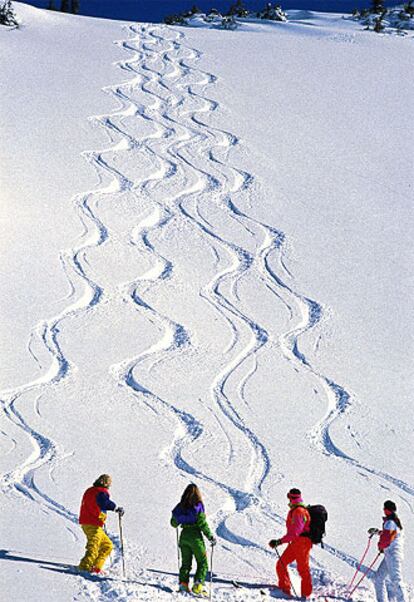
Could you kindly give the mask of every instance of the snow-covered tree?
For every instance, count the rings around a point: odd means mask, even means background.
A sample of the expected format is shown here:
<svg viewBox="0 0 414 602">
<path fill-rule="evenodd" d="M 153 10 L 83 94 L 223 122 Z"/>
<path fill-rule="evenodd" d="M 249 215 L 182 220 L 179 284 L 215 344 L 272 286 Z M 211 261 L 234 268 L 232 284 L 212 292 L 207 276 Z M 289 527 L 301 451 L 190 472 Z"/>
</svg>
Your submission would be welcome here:
<svg viewBox="0 0 414 602">
<path fill-rule="evenodd" d="M 241 18 L 249 16 L 249 12 L 245 6 L 243 0 L 236 0 L 236 2 L 230 6 L 228 13 L 228 16 L 235 16 Z"/>
<path fill-rule="evenodd" d="M 379 11 L 381 4 L 380 0 L 373 0 L 371 8 L 354 11 L 352 18 L 360 22 L 365 26 L 365 30 L 372 31 L 379 33 L 384 31 L 397 33 L 402 36 L 408 30 L 414 31 L 414 0 L 409 0 L 403 7 L 399 6 L 394 8 L 388 8 L 382 7 L 382 11 Z"/>
<path fill-rule="evenodd" d="M 262 19 L 285 22 L 287 21 L 287 15 L 283 11 L 281 5 L 273 5 L 269 2 L 262 11 L 258 12 L 257 16 Z"/>
<path fill-rule="evenodd" d="M 375 19 L 373 30 L 377 33 L 381 33 L 385 28 L 383 21 L 387 11 L 385 10 Z"/>
<path fill-rule="evenodd" d="M 80 3 L 79 0 L 71 0 L 71 13 L 75 14 L 79 14 L 80 7 Z"/>
<path fill-rule="evenodd" d="M 221 22 L 223 17 L 222 16 L 218 10 L 214 8 L 212 8 L 204 18 L 204 21 L 208 23 L 214 23 L 221 24 Z"/>
<path fill-rule="evenodd" d="M 404 5 L 404 12 L 410 16 L 412 18 L 414 18 L 414 0 L 409 0 L 409 2 L 408 3 Z"/>
<path fill-rule="evenodd" d="M 196 14 L 198 14 L 202 12 L 200 8 L 199 8 L 195 5 L 193 5 L 191 9 L 182 13 L 181 14 L 182 17 L 186 18 L 190 18 Z"/>
<path fill-rule="evenodd" d="M 0 25 L 3 25 L 16 28 L 19 26 L 15 16 L 14 9 L 12 5 L 11 0 L 6 0 L 2 2 L 0 0 Z"/>
<path fill-rule="evenodd" d="M 223 17 L 219 11 L 217 9 L 213 8 L 205 15 L 204 14 L 203 20 L 207 23 L 215 24 L 217 25 L 221 24 L 221 21 Z"/>
<path fill-rule="evenodd" d="M 237 28 L 238 24 L 234 16 L 232 15 L 223 16 L 220 26 L 223 29 L 229 30 L 233 30 Z"/>
<path fill-rule="evenodd" d="M 55 11 L 56 9 L 55 3 L 54 0 L 49 0 L 49 2 L 47 8 L 49 10 Z"/>
<path fill-rule="evenodd" d="M 60 11 L 63 12 L 69 12 L 69 0 L 61 0 L 61 4 Z"/>
<path fill-rule="evenodd" d="M 183 17 L 183 15 L 178 14 L 174 14 L 172 15 L 168 15 L 164 18 L 164 22 L 168 25 L 186 25 L 188 24 L 187 20 Z"/>
</svg>

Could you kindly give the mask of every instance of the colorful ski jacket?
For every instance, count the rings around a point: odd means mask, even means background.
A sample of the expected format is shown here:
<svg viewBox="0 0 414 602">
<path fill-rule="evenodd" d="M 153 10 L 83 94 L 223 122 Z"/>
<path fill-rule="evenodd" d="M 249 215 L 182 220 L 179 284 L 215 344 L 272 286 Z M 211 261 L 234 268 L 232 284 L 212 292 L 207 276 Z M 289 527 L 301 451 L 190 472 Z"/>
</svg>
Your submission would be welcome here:
<svg viewBox="0 0 414 602">
<path fill-rule="evenodd" d="M 108 489 L 104 487 L 94 487 L 94 486 L 87 489 L 84 494 L 82 499 L 79 518 L 79 523 L 82 525 L 93 525 L 102 527 L 106 521 L 107 515 L 107 511 L 115 511 L 116 505 L 110 498 Z"/>
<path fill-rule="evenodd" d="M 182 509 L 180 503 L 173 509 L 170 524 L 175 528 L 181 525 L 182 531 L 180 540 L 185 539 L 200 538 L 204 534 L 208 540 L 212 540 L 213 536 L 207 521 L 204 506 L 201 502 L 191 509 Z"/>
<path fill-rule="evenodd" d="M 294 541 L 304 534 L 310 531 L 310 516 L 309 512 L 303 503 L 298 504 L 292 504 L 286 519 L 286 526 L 287 532 L 281 539 L 281 543 L 290 543 Z"/>
<path fill-rule="evenodd" d="M 390 551 L 397 551 L 401 546 L 401 536 L 400 531 L 395 521 L 388 517 L 383 518 L 383 529 L 380 533 L 380 536 L 378 544 L 378 550 L 383 551 L 387 550 Z"/>
</svg>

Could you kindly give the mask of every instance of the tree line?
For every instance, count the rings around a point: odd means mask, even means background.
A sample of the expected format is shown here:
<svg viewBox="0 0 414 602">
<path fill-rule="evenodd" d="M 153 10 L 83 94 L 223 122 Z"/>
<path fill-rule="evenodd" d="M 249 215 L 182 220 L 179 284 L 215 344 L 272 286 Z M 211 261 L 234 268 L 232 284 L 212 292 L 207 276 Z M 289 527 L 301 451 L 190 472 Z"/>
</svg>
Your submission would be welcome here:
<svg viewBox="0 0 414 602">
<path fill-rule="evenodd" d="M 47 8 L 49 10 L 58 10 L 61 12 L 76 14 L 79 14 L 80 6 L 80 0 L 61 0 L 60 4 L 60 8 L 56 8 L 55 0 L 49 0 Z"/>
<path fill-rule="evenodd" d="M 381 33 L 385 30 L 387 25 L 399 30 L 410 29 L 414 29 L 414 0 L 410 0 L 399 7 L 387 9 L 384 5 L 383 0 L 372 0 L 371 8 L 353 10 L 353 18 L 360 21 L 365 25 L 367 30 L 372 30 L 377 33 Z"/>
<path fill-rule="evenodd" d="M 262 10 L 257 11 L 253 11 L 246 6 L 243 0 L 236 0 L 230 6 L 228 10 L 221 13 L 216 9 L 212 8 L 205 13 L 194 4 L 191 9 L 178 14 L 168 15 L 163 19 L 165 23 L 171 25 L 187 25 L 190 20 L 199 14 L 206 23 L 218 23 L 225 29 L 232 29 L 238 26 L 235 18 L 257 18 L 267 20 L 287 22 L 287 16 L 280 4 L 274 4 L 267 2 Z"/>
</svg>

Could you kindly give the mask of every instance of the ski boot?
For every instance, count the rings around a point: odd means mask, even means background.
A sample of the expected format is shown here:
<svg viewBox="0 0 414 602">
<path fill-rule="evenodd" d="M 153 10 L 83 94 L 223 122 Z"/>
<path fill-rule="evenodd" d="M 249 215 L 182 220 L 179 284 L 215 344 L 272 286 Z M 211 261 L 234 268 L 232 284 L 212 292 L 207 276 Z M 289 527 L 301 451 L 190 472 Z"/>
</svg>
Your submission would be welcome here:
<svg viewBox="0 0 414 602">
<path fill-rule="evenodd" d="M 186 593 L 190 593 L 190 589 L 189 588 L 188 583 L 182 582 L 179 585 L 179 592 Z"/>
<path fill-rule="evenodd" d="M 193 594 L 198 597 L 207 598 L 209 594 L 208 593 L 208 592 L 202 583 L 198 582 L 197 582 L 193 584 L 192 590 Z"/>
<path fill-rule="evenodd" d="M 290 598 L 292 598 L 292 595 L 290 590 L 286 588 L 280 588 L 279 586 L 275 586 L 271 589 L 275 592 L 283 597 Z"/>
<path fill-rule="evenodd" d="M 99 576 L 106 576 L 106 572 L 102 569 L 97 567 L 92 567 L 91 571 L 91 574 Z"/>
</svg>

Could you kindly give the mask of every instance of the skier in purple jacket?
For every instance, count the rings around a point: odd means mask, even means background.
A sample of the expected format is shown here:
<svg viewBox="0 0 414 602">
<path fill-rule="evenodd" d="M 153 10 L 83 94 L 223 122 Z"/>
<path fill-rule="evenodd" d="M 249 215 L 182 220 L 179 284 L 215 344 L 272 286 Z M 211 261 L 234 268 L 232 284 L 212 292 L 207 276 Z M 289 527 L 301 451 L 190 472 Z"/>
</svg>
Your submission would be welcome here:
<svg viewBox="0 0 414 602">
<path fill-rule="evenodd" d="M 203 535 L 210 541 L 211 545 L 215 545 L 216 541 L 209 527 L 206 517 L 205 510 L 200 491 L 195 484 L 191 484 L 186 487 L 180 502 L 172 511 L 171 525 L 176 528 L 180 525 L 182 529 L 179 541 L 179 546 L 181 553 L 181 566 L 179 575 L 180 591 L 189 592 L 189 577 L 191 569 L 193 556 L 195 556 L 197 564 L 197 568 L 192 589 L 193 593 L 199 596 L 207 596 L 208 593 L 204 586 L 205 580 L 207 575 L 208 567 L 207 555 Z"/>
</svg>

